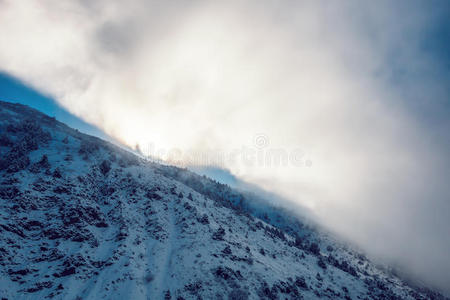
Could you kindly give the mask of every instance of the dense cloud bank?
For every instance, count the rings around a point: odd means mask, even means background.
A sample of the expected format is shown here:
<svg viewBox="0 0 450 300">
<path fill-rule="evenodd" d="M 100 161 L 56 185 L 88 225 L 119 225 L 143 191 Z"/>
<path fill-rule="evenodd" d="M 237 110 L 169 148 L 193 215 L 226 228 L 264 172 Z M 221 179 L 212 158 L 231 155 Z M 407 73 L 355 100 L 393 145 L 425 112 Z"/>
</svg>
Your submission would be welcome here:
<svg viewBox="0 0 450 300">
<path fill-rule="evenodd" d="M 0 6 L 0 68 L 54 98 L 71 112 L 96 125 L 119 140 L 165 158 L 170 152 L 179 158 L 188 153 L 200 153 L 200 164 L 211 164 L 211 156 L 222 158 L 212 162 L 251 183 L 257 184 L 298 204 L 310 207 L 323 223 L 356 242 L 372 253 L 394 262 L 421 278 L 442 288 L 450 286 L 449 195 L 449 89 L 448 30 L 449 5 L 446 1 L 418 2 L 412 1 L 364 3 L 353 1 L 343 3 L 308 1 L 228 3 L 139 1 L 47 1 L 22 2 L 2 0 Z M 289 155 L 286 163 L 266 160 L 275 150 Z"/>
</svg>

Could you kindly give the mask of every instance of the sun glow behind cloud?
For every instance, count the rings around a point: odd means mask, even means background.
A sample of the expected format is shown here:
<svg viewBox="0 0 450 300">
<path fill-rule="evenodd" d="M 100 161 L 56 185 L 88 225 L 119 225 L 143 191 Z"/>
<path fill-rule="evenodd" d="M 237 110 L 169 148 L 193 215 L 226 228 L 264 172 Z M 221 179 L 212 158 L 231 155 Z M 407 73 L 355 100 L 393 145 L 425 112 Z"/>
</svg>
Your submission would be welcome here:
<svg viewBox="0 0 450 300">
<path fill-rule="evenodd" d="M 234 2 L 220 3 L 202 2 L 191 5 L 181 2 L 162 4 L 158 1 L 130 1 L 125 5 L 118 1 L 88 1 L 71 2 L 46 0 L 24 4 L 16 1 L 0 1 L 0 46 L 0 65 L 2 69 L 57 99 L 64 107 L 128 145 L 169 151 L 175 149 L 183 153 L 238 153 L 237 158 L 220 165 L 241 178 L 278 193 L 292 202 L 312 207 L 322 222 L 379 254 L 406 264 L 418 260 L 425 260 L 424 265 L 416 264 L 410 268 L 422 275 L 430 274 L 443 287 L 446 279 L 439 279 L 438 265 L 450 271 L 450 263 L 444 254 L 433 258 L 428 250 L 418 246 L 410 240 L 433 244 L 437 252 L 447 250 L 450 242 L 445 236 L 428 237 L 424 232 L 406 239 L 408 226 L 415 224 L 417 211 L 424 208 L 423 201 L 432 191 L 435 195 L 430 206 L 449 207 L 442 199 L 450 194 L 442 180 L 448 161 L 436 142 L 427 136 L 427 130 L 408 113 L 397 89 L 388 80 L 393 52 L 397 58 L 394 63 L 426 72 L 427 60 L 405 36 L 412 35 L 435 15 L 424 17 L 416 9 L 405 10 L 409 18 L 396 18 L 395 9 L 384 3 L 363 7 L 357 2 L 340 3 L 294 2 L 279 4 L 267 1 L 242 3 Z M 262 133 L 267 140 L 263 151 L 280 149 L 288 153 L 301 150 L 303 164 L 280 166 L 258 162 L 257 155 L 248 161 L 240 154 L 255 147 L 254 137 Z M 419 223 L 430 231 L 436 229 L 430 222 L 431 216 L 424 214 Z M 309 168 L 303 163 L 308 159 L 313 163 Z M 386 241 L 380 246 L 377 240 L 382 238 Z M 427 164 L 419 161 L 426 156 Z M 428 188 L 422 183 L 431 181 Z M 445 218 L 442 211 L 438 218 Z"/>
</svg>

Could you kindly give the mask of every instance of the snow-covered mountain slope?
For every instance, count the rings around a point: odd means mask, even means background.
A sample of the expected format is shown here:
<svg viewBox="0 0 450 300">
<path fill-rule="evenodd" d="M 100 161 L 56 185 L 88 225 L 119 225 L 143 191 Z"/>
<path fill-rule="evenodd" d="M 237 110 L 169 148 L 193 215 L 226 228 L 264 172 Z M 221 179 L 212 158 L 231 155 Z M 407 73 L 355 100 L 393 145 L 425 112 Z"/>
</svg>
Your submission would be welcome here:
<svg viewBox="0 0 450 300">
<path fill-rule="evenodd" d="M 365 256 L 327 235 L 302 223 L 298 218 L 226 186 L 183 169 L 151 163 L 107 142 L 80 133 L 53 119 L 23 105 L 0 102 L 0 298 L 7 299 L 301 299 L 444 299 L 441 295 L 429 290 L 415 288 L 368 260 Z"/>
</svg>

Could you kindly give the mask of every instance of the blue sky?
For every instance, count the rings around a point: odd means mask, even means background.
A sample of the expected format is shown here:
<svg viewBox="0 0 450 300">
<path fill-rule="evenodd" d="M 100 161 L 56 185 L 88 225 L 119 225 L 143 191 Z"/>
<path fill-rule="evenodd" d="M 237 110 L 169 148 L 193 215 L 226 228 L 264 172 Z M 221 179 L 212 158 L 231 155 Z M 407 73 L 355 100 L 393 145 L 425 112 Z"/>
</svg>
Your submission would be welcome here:
<svg viewBox="0 0 450 300">
<path fill-rule="evenodd" d="M 0 72 L 0 100 L 9 102 L 25 104 L 59 120 L 64 123 L 85 133 L 106 139 L 108 137 L 103 131 L 92 125 L 87 123 L 70 113 L 59 105 L 55 100 L 26 85 L 19 80 L 5 73 Z"/>
</svg>

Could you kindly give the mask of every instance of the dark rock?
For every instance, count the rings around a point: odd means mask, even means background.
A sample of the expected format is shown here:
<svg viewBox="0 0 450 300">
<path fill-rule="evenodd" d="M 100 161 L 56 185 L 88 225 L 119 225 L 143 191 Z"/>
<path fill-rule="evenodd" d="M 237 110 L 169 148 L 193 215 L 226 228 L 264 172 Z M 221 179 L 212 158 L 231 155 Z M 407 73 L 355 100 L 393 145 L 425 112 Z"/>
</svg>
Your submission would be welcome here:
<svg viewBox="0 0 450 300">
<path fill-rule="evenodd" d="M 111 169 L 111 164 L 109 160 L 103 160 L 99 167 L 100 170 L 103 175 L 106 176 L 109 172 Z"/>
<path fill-rule="evenodd" d="M 312 254 L 316 255 L 316 256 L 320 254 L 320 249 L 318 245 L 318 244 L 313 242 L 309 247 L 309 250 Z"/>
<path fill-rule="evenodd" d="M 8 274 L 11 275 L 19 275 L 24 276 L 30 273 L 32 272 L 28 269 L 24 269 L 13 271 L 12 269 L 8 269 Z"/>
<path fill-rule="evenodd" d="M 21 194 L 18 188 L 14 186 L 12 187 L 1 187 L 0 190 L 0 198 L 2 199 L 9 200 L 14 199 L 19 196 Z"/>
<path fill-rule="evenodd" d="M 296 277 L 295 284 L 298 287 L 306 290 L 307 288 L 308 290 L 308 287 L 304 277 Z"/>
<path fill-rule="evenodd" d="M 213 273 L 216 277 L 221 278 L 226 280 L 235 279 L 241 279 L 243 278 L 240 272 L 241 271 L 235 271 L 228 267 L 218 267 L 214 269 L 213 268 Z"/>
<path fill-rule="evenodd" d="M 55 169 L 52 175 L 54 178 L 62 178 L 62 176 L 61 172 L 59 168 L 55 168 Z"/>
<path fill-rule="evenodd" d="M 194 295 L 198 293 L 201 290 L 202 286 L 202 282 L 200 281 L 196 281 L 196 282 L 185 285 L 184 289 L 190 293 Z"/>
<path fill-rule="evenodd" d="M 58 194 L 71 194 L 70 189 L 64 186 L 58 186 L 54 188 L 53 191 Z"/>
<path fill-rule="evenodd" d="M 213 240 L 223 241 L 224 240 L 225 232 L 224 228 L 220 227 L 216 232 L 215 231 L 212 237 Z"/>
<path fill-rule="evenodd" d="M 76 273 L 76 268 L 74 266 L 70 266 L 72 267 L 69 267 L 65 269 L 59 273 L 54 273 L 53 276 L 56 277 L 63 277 L 71 275 Z"/>
<path fill-rule="evenodd" d="M 156 193 L 151 191 L 150 191 L 146 193 L 145 196 L 145 197 L 149 199 L 160 200 L 162 199 L 162 197 Z"/>
<path fill-rule="evenodd" d="M 203 216 L 197 218 L 198 222 L 205 225 L 208 224 L 209 224 L 209 220 L 207 215 L 205 214 L 201 215 Z"/>
<path fill-rule="evenodd" d="M 227 245 L 222 251 L 222 253 L 226 254 L 227 255 L 233 254 L 232 253 L 231 249 L 229 245 Z"/>
<path fill-rule="evenodd" d="M 37 283 L 32 287 L 24 290 L 25 292 L 32 293 L 40 291 L 45 288 L 51 288 L 53 284 L 51 281 L 46 281 L 48 282 L 39 282 Z"/>
<path fill-rule="evenodd" d="M 325 270 L 326 269 L 327 269 L 326 263 L 324 261 L 322 257 L 319 257 L 319 259 L 317 261 L 318 266 Z"/>
</svg>

